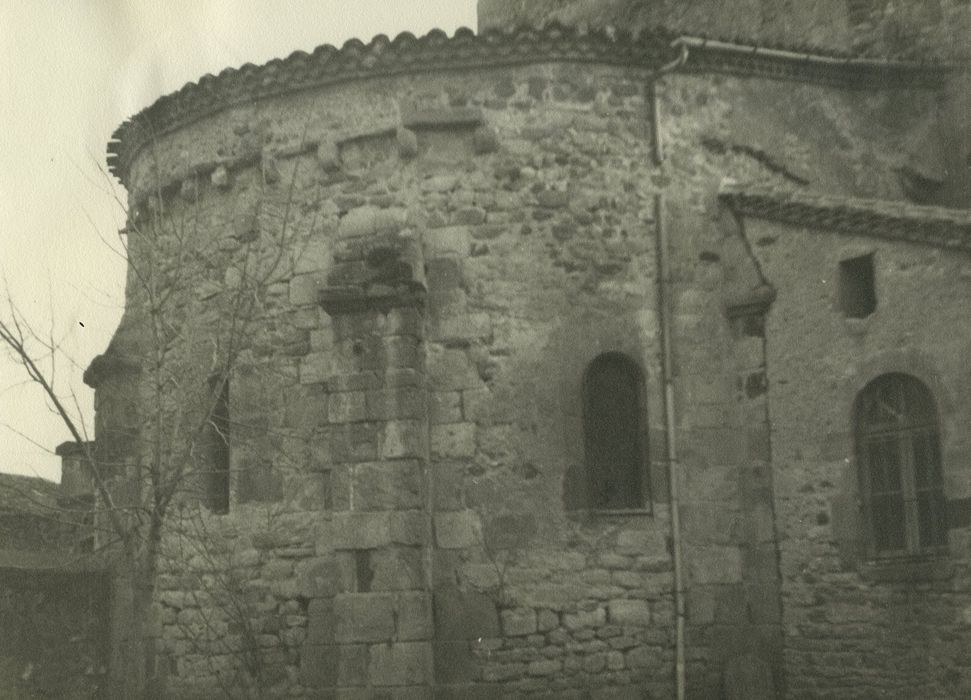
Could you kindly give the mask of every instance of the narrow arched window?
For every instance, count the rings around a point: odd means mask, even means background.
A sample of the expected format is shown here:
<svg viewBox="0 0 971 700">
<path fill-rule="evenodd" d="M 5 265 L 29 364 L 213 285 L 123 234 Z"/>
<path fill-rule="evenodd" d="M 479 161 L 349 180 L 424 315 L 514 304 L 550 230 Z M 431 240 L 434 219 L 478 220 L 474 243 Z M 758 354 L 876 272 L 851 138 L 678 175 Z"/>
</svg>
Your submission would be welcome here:
<svg viewBox="0 0 971 700">
<path fill-rule="evenodd" d="M 869 383 L 858 395 L 856 403 L 856 450 L 863 509 L 868 528 L 872 554 L 879 556 L 912 555 L 932 552 L 946 545 L 947 529 L 937 411 L 930 391 L 918 380 L 905 374 L 893 373 L 880 376 Z"/>
<path fill-rule="evenodd" d="M 588 504 L 592 509 L 643 509 L 649 504 L 647 469 L 646 412 L 644 406 L 644 379 L 640 369 L 630 358 L 618 353 L 607 353 L 598 357 L 588 366 L 584 380 L 584 401 L 585 463 L 589 493 Z"/>
</svg>

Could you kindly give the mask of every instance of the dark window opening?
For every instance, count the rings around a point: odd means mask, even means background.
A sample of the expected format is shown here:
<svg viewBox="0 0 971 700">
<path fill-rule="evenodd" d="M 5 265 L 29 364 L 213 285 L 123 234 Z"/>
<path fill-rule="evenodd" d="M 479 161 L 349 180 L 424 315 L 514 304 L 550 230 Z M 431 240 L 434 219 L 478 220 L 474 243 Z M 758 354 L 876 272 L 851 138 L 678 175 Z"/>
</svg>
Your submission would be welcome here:
<svg viewBox="0 0 971 700">
<path fill-rule="evenodd" d="M 588 367 L 584 382 L 584 404 L 585 460 L 589 493 L 588 504 L 592 509 L 643 509 L 648 503 L 646 468 L 647 461 L 646 416 L 644 405 L 644 382 L 641 370 L 632 360 L 618 353 L 608 353 L 596 358 Z"/>
<path fill-rule="evenodd" d="M 371 588 L 374 577 L 370 550 L 354 550 L 355 574 L 355 590 L 359 593 L 366 593 L 371 592 Z"/>
<path fill-rule="evenodd" d="M 875 311 L 877 303 L 875 287 L 875 279 L 873 254 L 843 260 L 839 264 L 838 291 L 838 305 L 840 309 L 848 318 L 865 318 Z"/>
<path fill-rule="evenodd" d="M 90 509 L 83 513 L 81 523 L 78 550 L 81 553 L 93 553 L 96 547 L 95 532 L 95 515 L 92 502 L 89 507 Z M 85 499 L 78 504 L 83 507 L 90 501 L 94 499 Z"/>
<path fill-rule="evenodd" d="M 942 465 L 936 407 L 929 391 L 921 382 L 907 375 L 894 373 L 875 378 L 859 395 L 856 404 L 856 449 L 863 508 L 873 555 L 882 556 L 922 554 L 939 550 L 947 544 L 947 521 L 943 487 Z"/>
<path fill-rule="evenodd" d="M 208 442 L 209 451 L 208 470 L 206 474 L 206 504 L 213 513 L 224 514 L 229 512 L 230 498 L 230 426 L 229 403 L 229 381 L 214 380 L 211 384 L 213 395 L 217 392 L 208 423 Z"/>
</svg>

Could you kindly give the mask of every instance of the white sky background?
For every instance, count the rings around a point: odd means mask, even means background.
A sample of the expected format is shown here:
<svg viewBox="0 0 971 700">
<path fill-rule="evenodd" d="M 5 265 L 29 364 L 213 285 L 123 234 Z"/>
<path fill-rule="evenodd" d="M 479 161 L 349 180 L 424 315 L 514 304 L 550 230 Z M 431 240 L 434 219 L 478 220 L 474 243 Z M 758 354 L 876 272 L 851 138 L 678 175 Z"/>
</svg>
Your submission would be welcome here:
<svg viewBox="0 0 971 700">
<path fill-rule="evenodd" d="M 339 46 L 352 37 L 368 41 L 375 35 L 409 31 L 419 36 L 436 27 L 451 35 L 458 26 L 475 27 L 475 0 L 0 0 L 0 267 L 14 300 L 38 332 L 62 342 L 66 353 L 57 359 L 56 370 L 62 388 L 73 387 L 89 427 L 93 417 L 93 392 L 80 382 L 84 367 L 106 347 L 123 310 L 124 262 L 117 253 L 117 232 L 124 224 L 124 190 L 105 174 L 105 145 L 118 124 L 159 98 L 204 75 L 249 62 L 258 64 L 323 44 Z M 60 464 L 52 449 L 71 437 L 61 421 L 48 408 L 40 391 L 27 383 L 22 370 L 0 348 L 0 471 L 60 478 Z"/>
</svg>

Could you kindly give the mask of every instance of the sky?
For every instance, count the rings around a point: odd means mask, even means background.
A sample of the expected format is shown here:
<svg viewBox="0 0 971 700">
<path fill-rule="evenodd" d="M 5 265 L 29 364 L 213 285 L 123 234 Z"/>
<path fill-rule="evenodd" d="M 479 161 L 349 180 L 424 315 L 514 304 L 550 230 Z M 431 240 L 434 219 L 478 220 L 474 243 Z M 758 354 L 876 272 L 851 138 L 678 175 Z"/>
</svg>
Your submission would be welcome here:
<svg viewBox="0 0 971 700">
<path fill-rule="evenodd" d="M 116 232 L 124 226 L 126 193 L 105 170 L 105 146 L 116 126 L 155 100 L 208 73 L 250 62 L 258 64 L 323 44 L 339 46 L 352 37 L 368 41 L 376 34 L 423 33 L 438 27 L 451 35 L 459 26 L 475 28 L 475 0 L 88 0 L 0 0 L 0 183 L 0 315 L 11 299 L 41 338 L 52 339 L 60 351 L 44 359 L 44 368 L 53 371 L 58 390 L 89 426 L 93 423 L 93 392 L 80 381 L 85 366 L 106 347 L 123 311 L 125 263 Z M 52 450 L 71 435 L 18 365 L 0 347 L 0 471 L 60 479 L 60 464 Z"/>
</svg>

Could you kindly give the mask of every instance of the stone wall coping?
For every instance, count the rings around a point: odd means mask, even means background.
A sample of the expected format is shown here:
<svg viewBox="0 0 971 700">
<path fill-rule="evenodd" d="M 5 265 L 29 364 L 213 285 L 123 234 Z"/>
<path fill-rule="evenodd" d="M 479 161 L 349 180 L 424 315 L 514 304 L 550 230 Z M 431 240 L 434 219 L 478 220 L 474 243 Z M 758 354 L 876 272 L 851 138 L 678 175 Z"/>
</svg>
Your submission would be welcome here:
<svg viewBox="0 0 971 700">
<path fill-rule="evenodd" d="M 678 56 L 681 44 L 689 44 L 690 58 L 683 70 L 690 72 L 718 72 L 872 88 L 903 84 L 921 87 L 942 85 L 951 67 L 945 65 L 874 60 L 852 55 L 777 47 L 752 47 L 682 35 L 662 29 L 633 33 L 609 30 L 587 30 L 551 24 L 541 29 L 526 27 L 508 31 L 490 30 L 478 35 L 468 28 L 458 29 L 452 37 L 437 29 L 420 38 L 406 32 L 392 39 L 380 34 L 366 44 L 354 38 L 339 48 L 324 44 L 309 54 L 301 50 L 259 66 L 248 63 L 237 69 L 229 67 L 215 76 L 209 74 L 162 98 L 118 127 L 107 146 L 108 169 L 126 185 L 130 164 L 144 146 L 160 137 L 228 108 L 298 91 L 378 77 L 415 74 L 434 70 L 463 71 L 487 67 L 516 66 L 543 63 L 584 63 L 656 70 Z"/>
<path fill-rule="evenodd" d="M 920 205 L 898 201 L 856 198 L 766 187 L 723 183 L 719 190 L 719 199 L 738 215 L 780 222 L 796 226 L 862 236 L 906 241 L 950 249 L 971 250 L 971 210 Z"/>
</svg>

